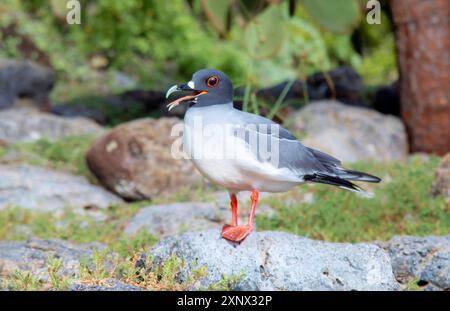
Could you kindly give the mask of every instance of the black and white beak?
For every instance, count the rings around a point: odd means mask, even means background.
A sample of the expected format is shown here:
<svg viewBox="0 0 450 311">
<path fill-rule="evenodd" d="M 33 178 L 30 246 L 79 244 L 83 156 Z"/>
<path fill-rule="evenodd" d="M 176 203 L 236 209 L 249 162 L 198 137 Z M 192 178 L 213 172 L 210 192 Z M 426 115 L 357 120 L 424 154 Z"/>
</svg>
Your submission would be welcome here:
<svg viewBox="0 0 450 311">
<path fill-rule="evenodd" d="M 207 94 L 209 92 L 202 90 L 197 90 L 196 91 L 193 80 L 185 84 L 177 85 L 172 86 L 166 93 L 166 98 L 167 98 L 172 94 L 178 92 L 188 92 L 192 94 L 185 96 L 184 96 L 173 101 L 168 104 L 167 107 L 169 111 L 176 107 L 178 104 L 182 103 L 195 102 L 196 100 L 199 96 Z"/>
</svg>

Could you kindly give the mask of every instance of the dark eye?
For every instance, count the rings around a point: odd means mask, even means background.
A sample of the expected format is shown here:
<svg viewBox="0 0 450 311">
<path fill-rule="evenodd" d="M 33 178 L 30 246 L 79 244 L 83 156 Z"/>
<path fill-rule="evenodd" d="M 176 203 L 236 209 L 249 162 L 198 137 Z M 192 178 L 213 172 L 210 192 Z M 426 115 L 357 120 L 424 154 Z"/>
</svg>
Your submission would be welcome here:
<svg viewBox="0 0 450 311">
<path fill-rule="evenodd" d="M 212 76 L 208 78 L 206 82 L 207 85 L 212 88 L 217 86 L 217 85 L 219 82 L 219 78 L 216 76 Z"/>
</svg>

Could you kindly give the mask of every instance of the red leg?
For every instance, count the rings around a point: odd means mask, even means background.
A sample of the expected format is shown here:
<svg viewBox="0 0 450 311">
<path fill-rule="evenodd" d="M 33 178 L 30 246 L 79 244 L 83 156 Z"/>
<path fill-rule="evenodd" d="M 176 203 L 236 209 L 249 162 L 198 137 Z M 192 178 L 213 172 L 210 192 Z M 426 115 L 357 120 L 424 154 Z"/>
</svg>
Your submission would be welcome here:
<svg viewBox="0 0 450 311">
<path fill-rule="evenodd" d="M 243 226 L 237 226 L 237 206 L 236 209 L 236 225 L 231 226 L 225 225 L 222 230 L 222 237 L 228 240 L 235 242 L 240 242 L 244 240 L 251 232 L 253 228 L 254 221 L 256 208 L 259 194 L 257 190 L 253 190 L 251 197 L 252 202 L 250 215 L 248 224 Z M 231 204 L 233 209 L 233 198 L 231 198 L 232 203 Z M 234 222 L 234 213 L 233 211 L 233 224 Z"/>
<path fill-rule="evenodd" d="M 222 235 L 223 237 L 228 236 L 230 236 L 231 232 L 236 228 L 238 227 L 238 216 L 237 212 L 238 208 L 238 203 L 237 198 L 235 193 L 230 193 L 230 203 L 232 211 L 232 223 L 231 225 L 225 224 L 222 229 Z"/>
<path fill-rule="evenodd" d="M 231 193 L 230 195 L 232 214 L 232 226 L 237 226 L 238 224 L 238 216 L 237 212 L 238 208 L 238 203 L 237 198 L 235 193 Z"/>
<path fill-rule="evenodd" d="M 255 215 L 257 204 L 259 196 L 259 195 L 258 191 L 254 190 L 253 189 L 251 196 L 251 202 L 252 200 L 250 215 L 249 220 L 249 224 L 253 227 Z"/>
</svg>

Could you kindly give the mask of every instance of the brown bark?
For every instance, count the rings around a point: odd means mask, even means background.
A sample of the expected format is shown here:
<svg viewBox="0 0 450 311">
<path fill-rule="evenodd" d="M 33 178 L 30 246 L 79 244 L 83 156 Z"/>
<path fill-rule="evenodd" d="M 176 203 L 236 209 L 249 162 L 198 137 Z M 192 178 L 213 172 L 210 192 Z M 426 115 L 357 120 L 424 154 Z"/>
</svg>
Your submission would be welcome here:
<svg viewBox="0 0 450 311">
<path fill-rule="evenodd" d="M 442 155 L 450 151 L 450 0 L 390 0 L 395 27 L 397 55 L 400 77 L 401 112 L 408 131 L 411 151 L 415 152 L 420 151 L 438 154 Z"/>
</svg>

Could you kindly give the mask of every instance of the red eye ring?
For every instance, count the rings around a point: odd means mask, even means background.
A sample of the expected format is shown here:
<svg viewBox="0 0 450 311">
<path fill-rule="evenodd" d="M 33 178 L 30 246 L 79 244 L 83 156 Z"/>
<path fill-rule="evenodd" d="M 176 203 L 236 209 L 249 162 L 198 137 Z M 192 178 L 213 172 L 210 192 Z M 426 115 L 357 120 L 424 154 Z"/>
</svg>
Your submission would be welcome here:
<svg viewBox="0 0 450 311">
<path fill-rule="evenodd" d="M 217 86 L 219 82 L 220 79 L 216 76 L 210 76 L 206 81 L 207 86 L 213 88 Z"/>
</svg>

